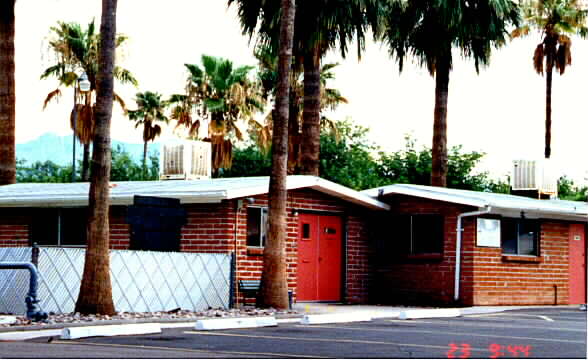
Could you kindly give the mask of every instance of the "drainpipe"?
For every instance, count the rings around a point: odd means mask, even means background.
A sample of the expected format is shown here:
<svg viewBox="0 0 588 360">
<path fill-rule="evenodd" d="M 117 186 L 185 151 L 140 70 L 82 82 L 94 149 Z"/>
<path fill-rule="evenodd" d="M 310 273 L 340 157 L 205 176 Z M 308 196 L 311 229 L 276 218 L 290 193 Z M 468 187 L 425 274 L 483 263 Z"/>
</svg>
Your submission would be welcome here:
<svg viewBox="0 0 588 360">
<path fill-rule="evenodd" d="M 477 216 L 485 214 L 490 213 L 491 209 L 491 206 L 487 206 L 482 210 L 477 211 L 462 213 L 457 216 L 457 226 L 456 233 L 457 231 L 456 242 L 455 265 L 454 297 L 454 301 L 459 301 L 460 291 L 460 277 L 461 253 L 462 231 L 463 233 L 462 224 L 462 218 L 466 217 Z"/>
<path fill-rule="evenodd" d="M 24 269 L 30 271 L 30 276 L 29 291 L 26 296 L 25 301 L 27 309 L 26 315 L 28 319 L 35 321 L 39 321 L 47 319 L 48 316 L 47 313 L 39 311 L 36 305 L 39 301 L 37 298 L 38 280 L 38 273 L 35 265 L 29 262 L 0 262 L 0 270 L 5 269 L 11 270 Z"/>
</svg>

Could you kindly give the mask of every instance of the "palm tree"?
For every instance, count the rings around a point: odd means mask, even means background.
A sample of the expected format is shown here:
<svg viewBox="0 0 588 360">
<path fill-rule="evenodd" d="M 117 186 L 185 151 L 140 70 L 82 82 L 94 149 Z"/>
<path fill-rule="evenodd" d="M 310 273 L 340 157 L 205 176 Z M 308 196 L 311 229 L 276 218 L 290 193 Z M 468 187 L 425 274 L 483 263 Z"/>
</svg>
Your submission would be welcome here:
<svg viewBox="0 0 588 360">
<path fill-rule="evenodd" d="M 138 109 L 128 111 L 129 120 L 135 121 L 136 127 L 143 126 L 143 137 L 144 145 L 142 162 L 144 171 L 146 170 L 147 149 L 149 141 L 154 141 L 156 137 L 161 134 L 162 128 L 154 122 L 161 122 L 168 123 L 168 119 L 165 112 L 168 103 L 162 99 L 162 94 L 147 91 L 142 93 L 140 92 L 136 94 L 136 101 Z"/>
<path fill-rule="evenodd" d="M 268 220 L 269 224 L 268 237 L 264 251 L 264 266 L 262 271 L 260 306 L 272 307 L 278 309 L 288 309 L 288 289 L 286 273 L 286 217 L 287 189 L 286 184 L 287 176 L 288 136 L 290 74 L 292 59 L 292 53 L 294 32 L 295 10 L 295 0 L 281 0 L 281 7 L 278 72 L 278 84 L 274 111 L 275 115 L 272 140 L 273 144 L 272 151 L 272 168 L 270 176 Z"/>
<path fill-rule="evenodd" d="M 55 56 L 55 63 L 46 69 L 41 76 L 41 80 L 54 76 L 58 81 L 58 87 L 48 94 L 44 102 L 44 110 L 52 100 L 57 100 L 62 94 L 61 87 L 77 87 L 78 74 L 86 73 L 91 85 L 89 92 L 75 93 L 75 103 L 70 116 L 70 125 L 73 131 L 75 122 L 75 135 L 84 146 L 84 153 L 82 169 L 82 181 L 88 181 L 89 157 L 89 149 L 94 135 L 95 123 L 95 102 L 96 80 L 98 69 L 98 61 L 100 34 L 95 31 L 94 20 L 84 29 L 77 23 L 58 22 L 57 26 L 50 28 L 52 37 L 49 43 L 49 49 Z M 137 87 L 138 83 L 130 71 L 115 65 L 114 76 L 122 84 L 129 83 Z M 128 38 L 123 35 L 116 35 L 116 47 L 122 45 Z M 126 110 L 125 104 L 121 97 L 114 93 L 114 98 L 120 105 L 125 112 Z"/>
<path fill-rule="evenodd" d="M 509 0 L 458 0 L 454 1 L 438 0 L 423 0 L 425 1 L 388 2 L 385 9 L 385 21 L 380 35 L 389 46 L 390 54 L 398 59 L 400 72 L 402 71 L 404 57 L 413 56 L 420 62 L 421 66 L 426 66 L 431 76 L 435 76 L 435 98 L 431 185 L 436 186 L 447 187 L 447 107 L 449 78 L 453 63 L 452 48 L 456 47 L 460 49 L 464 57 L 470 57 L 474 59 L 476 71 L 479 71 L 479 64 L 488 65 L 492 47 L 502 45 L 508 35 L 507 29 L 511 24 L 518 25 L 519 19 L 518 5 Z"/>
<path fill-rule="evenodd" d="M 96 81 L 97 87 L 97 93 L 95 117 L 95 135 L 93 143 L 92 167 L 89 197 L 89 208 L 88 237 L 83 276 L 79 294 L 74 311 L 84 314 L 98 314 L 111 315 L 115 313 L 110 275 L 109 240 L 109 182 L 111 166 L 111 146 L 110 132 L 114 91 L 114 78 L 113 80 L 116 43 L 116 16 L 117 0 L 102 0 L 102 12 L 100 32 L 99 63 Z"/>
<path fill-rule="evenodd" d="M 371 0 L 322 0 L 314 1 L 298 2 L 296 11 L 298 15 L 295 22 L 294 49 L 294 56 L 303 67 L 304 75 L 304 98 L 301 146 L 301 170 L 302 174 L 319 175 L 321 90 L 320 71 L 321 60 L 328 50 L 338 46 L 342 56 L 346 56 L 348 43 L 355 37 L 358 44 L 358 56 L 364 48 L 365 32 L 369 23 L 375 26 L 379 2 Z M 244 34 L 252 36 L 258 33 L 258 41 L 275 47 L 277 43 L 278 32 L 277 21 L 281 11 L 276 2 L 260 0 L 256 1 L 234 0 L 228 0 L 229 5 L 237 3 L 239 16 Z"/>
<path fill-rule="evenodd" d="M 537 73 L 541 75 L 545 72 L 546 76 L 545 140 L 545 146 L 544 155 L 547 160 L 551 155 L 551 140 L 552 108 L 551 104 L 552 84 L 552 78 L 554 66 L 562 76 L 567 66 L 571 64 L 571 51 L 572 39 L 567 35 L 578 35 L 585 38 L 588 33 L 586 22 L 588 11 L 581 8 L 578 0 L 539 0 L 527 2 L 523 8 L 524 25 L 512 32 L 513 37 L 526 36 L 532 28 L 539 30 L 542 35 L 542 40 L 536 47 L 533 58 L 533 66 Z"/>
<path fill-rule="evenodd" d="M 263 104 L 259 90 L 254 82 L 250 81 L 246 76 L 254 67 L 244 66 L 234 68 L 232 61 L 203 54 L 202 59 L 202 68 L 195 64 L 185 64 L 189 73 L 186 88 L 186 94 L 173 94 L 169 101 L 176 105 L 172 109 L 171 118 L 177 121 L 178 126 L 188 127 L 191 136 L 197 136 L 201 120 L 208 120 L 208 135 L 206 139 L 212 143 L 212 172 L 217 173 L 219 168 L 230 168 L 232 163 L 232 137 L 242 141 L 242 133 L 238 126 L 238 121 L 252 121 L 255 113 L 263 110 Z M 196 112 L 197 119 L 192 118 L 192 112 Z"/>
<path fill-rule="evenodd" d="M 293 64 L 290 77 L 290 100 L 288 142 L 288 174 L 300 173 L 301 157 L 301 141 L 302 135 L 300 131 L 303 120 L 303 81 L 301 68 L 297 72 L 295 64 Z M 259 62 L 259 68 L 258 77 L 265 100 L 275 93 L 277 86 L 277 56 L 271 53 L 271 49 L 266 46 L 262 46 L 256 50 L 255 55 Z M 327 87 L 327 81 L 335 78 L 333 71 L 339 64 L 335 63 L 329 63 L 321 66 L 320 76 L 321 88 L 321 111 L 328 109 L 335 110 L 341 103 L 348 103 L 347 99 L 341 95 L 339 90 Z M 253 122 L 252 130 L 258 146 L 264 151 L 268 151 L 271 145 L 272 113 L 265 118 L 265 124 Z M 322 130 L 328 129 L 337 134 L 338 130 L 335 122 L 325 116 L 321 116 L 320 125 Z"/>
<path fill-rule="evenodd" d="M 14 59 L 15 53 L 14 41 L 15 31 L 15 0 L 5 0 L 0 3 L 0 185 L 16 183 L 15 131 L 15 104 L 16 100 L 15 95 L 15 63 Z"/>
</svg>

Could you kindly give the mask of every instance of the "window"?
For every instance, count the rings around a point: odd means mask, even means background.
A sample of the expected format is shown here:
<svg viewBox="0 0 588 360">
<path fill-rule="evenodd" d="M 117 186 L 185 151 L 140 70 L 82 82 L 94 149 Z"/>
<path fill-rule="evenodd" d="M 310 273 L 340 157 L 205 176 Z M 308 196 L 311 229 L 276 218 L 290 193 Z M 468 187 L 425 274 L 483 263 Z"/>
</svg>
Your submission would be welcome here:
<svg viewBox="0 0 588 360">
<path fill-rule="evenodd" d="M 402 254 L 408 255 L 425 254 L 440 254 L 443 250 L 444 228 L 444 218 L 439 215 L 409 215 L 396 217 L 392 227 L 394 242 L 397 244 L 396 249 Z"/>
<path fill-rule="evenodd" d="M 263 208 L 247 207 L 247 246 L 254 247 L 263 247 L 265 244 L 267 229 L 268 225 L 267 208 Z"/>
<path fill-rule="evenodd" d="M 502 250 L 504 254 L 515 255 L 526 255 L 539 256 L 538 247 L 540 228 L 539 221 L 535 220 L 525 219 L 506 218 L 501 220 L 501 226 L 502 232 L 501 236 L 502 242 Z"/>
<path fill-rule="evenodd" d="M 35 210 L 31 227 L 31 241 L 41 246 L 85 246 L 87 235 L 87 208 L 67 208 L 65 209 L 39 209 Z"/>
</svg>

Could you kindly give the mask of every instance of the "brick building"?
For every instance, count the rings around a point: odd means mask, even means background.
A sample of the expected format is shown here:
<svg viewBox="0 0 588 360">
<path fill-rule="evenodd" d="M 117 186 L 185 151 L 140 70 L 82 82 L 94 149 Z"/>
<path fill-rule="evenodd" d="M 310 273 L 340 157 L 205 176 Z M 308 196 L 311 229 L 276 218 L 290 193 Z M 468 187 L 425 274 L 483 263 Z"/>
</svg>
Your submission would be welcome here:
<svg viewBox="0 0 588 360">
<path fill-rule="evenodd" d="M 413 185 L 397 184 L 363 192 L 391 205 L 391 211 L 381 214 L 380 224 L 385 224 L 374 231 L 373 240 L 379 256 L 373 260 L 375 289 L 387 289 L 371 295 L 380 303 L 458 303 L 468 305 L 578 304 L 586 302 L 586 227 L 588 208 L 587 203 L 556 200 L 538 200 L 516 196 Z M 456 230 L 462 228 L 461 234 Z"/>
<path fill-rule="evenodd" d="M 242 178 L 184 181 L 179 180 L 152 182 L 123 182 L 111 184 L 111 206 L 110 223 L 111 249 L 121 249 L 229 253 L 236 253 L 236 280 L 255 280 L 261 277 L 267 217 L 267 195 L 269 178 L 265 177 Z M 369 266 L 370 252 L 367 229 L 367 222 L 373 212 L 386 211 L 389 206 L 364 194 L 316 177 L 291 175 L 288 179 L 287 224 L 287 243 L 288 283 L 297 301 L 342 301 L 352 303 L 367 302 L 368 289 L 372 272 Z M 0 246 L 30 246 L 33 241 L 43 246 L 85 246 L 88 183 L 70 184 L 17 184 L 0 187 Z M 237 303 L 247 301 L 235 285 Z"/>
<path fill-rule="evenodd" d="M 506 195 L 408 185 L 395 185 L 358 192 L 319 178 L 307 176 L 289 176 L 288 181 L 287 224 L 287 248 L 288 284 L 297 301 L 340 301 L 350 303 L 425 303 L 481 305 L 585 303 L 586 292 L 585 239 L 588 205 L 577 202 L 538 200 Z M 190 181 L 124 182 L 111 184 L 110 236 L 112 249 L 236 253 L 236 280 L 255 280 L 261 277 L 267 208 L 268 177 L 255 177 Z M 14 184 L 0 187 L 0 246 L 30 246 L 33 241 L 43 246 L 85 246 L 88 183 L 70 184 Z M 249 302 L 235 285 L 235 299 L 238 303 Z"/>
</svg>

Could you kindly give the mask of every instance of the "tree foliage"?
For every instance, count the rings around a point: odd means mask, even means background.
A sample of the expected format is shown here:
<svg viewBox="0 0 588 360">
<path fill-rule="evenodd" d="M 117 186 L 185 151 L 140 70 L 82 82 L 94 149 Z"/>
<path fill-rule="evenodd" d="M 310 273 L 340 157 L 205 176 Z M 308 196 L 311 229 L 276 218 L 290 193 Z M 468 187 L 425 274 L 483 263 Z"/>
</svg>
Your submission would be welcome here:
<svg viewBox="0 0 588 360">
<path fill-rule="evenodd" d="M 356 190 L 362 190 L 397 183 L 404 183 L 424 185 L 430 185 L 431 160 L 431 148 L 424 147 L 417 149 L 415 141 L 409 136 L 405 137 L 404 149 L 389 153 L 383 151 L 367 139 L 368 129 L 354 124 L 349 120 L 337 122 L 339 137 L 328 131 L 323 131 L 321 137 L 321 177 Z M 448 187 L 469 190 L 504 193 L 509 193 L 508 181 L 490 179 L 488 172 L 477 172 L 476 167 L 486 154 L 474 151 L 466 153 L 460 145 L 450 149 L 448 159 Z M 270 175 L 270 157 L 252 144 L 244 148 L 237 148 L 232 169 L 222 172 L 221 177 L 262 176 Z"/>
<path fill-rule="evenodd" d="M 159 159 L 156 153 L 152 153 L 149 157 L 149 162 L 146 172 L 143 172 L 143 168 L 140 162 L 136 162 L 126 150 L 119 145 L 112 152 L 112 158 L 111 181 L 130 181 L 153 180 L 159 179 Z M 71 182 L 71 176 L 72 166 L 60 166 L 49 160 L 44 162 L 38 161 L 29 165 L 23 158 L 17 161 L 17 183 L 67 183 Z M 77 165 L 76 170 L 81 172 L 81 167 Z"/>
<path fill-rule="evenodd" d="M 561 176 L 558 181 L 558 197 L 563 200 L 582 201 L 587 201 L 588 186 L 580 186 L 576 185 L 573 181 L 566 176 Z"/>
</svg>

